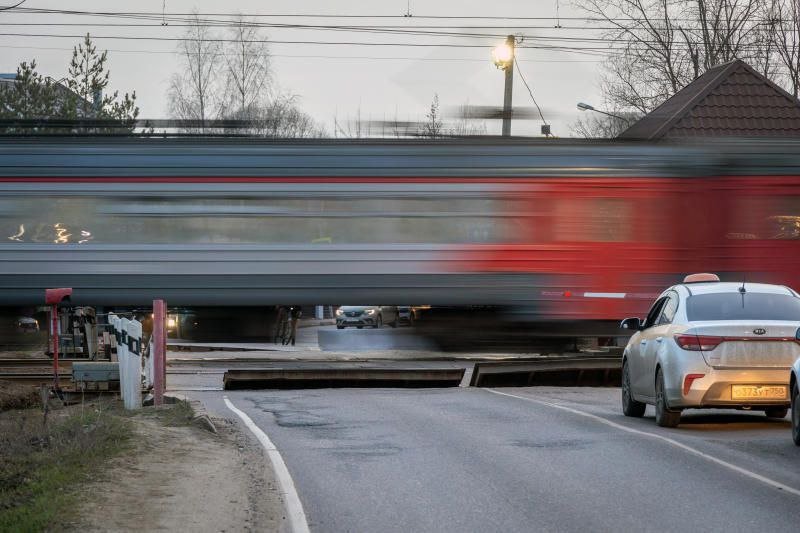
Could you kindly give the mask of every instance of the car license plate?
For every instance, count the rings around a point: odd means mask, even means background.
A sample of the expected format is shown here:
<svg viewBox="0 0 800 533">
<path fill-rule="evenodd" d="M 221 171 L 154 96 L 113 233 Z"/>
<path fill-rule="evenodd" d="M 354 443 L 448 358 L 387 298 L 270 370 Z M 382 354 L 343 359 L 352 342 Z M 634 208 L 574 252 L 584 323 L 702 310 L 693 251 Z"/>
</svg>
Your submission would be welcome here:
<svg viewBox="0 0 800 533">
<path fill-rule="evenodd" d="M 787 399 L 787 388 L 784 386 L 766 386 L 744 385 L 732 385 L 732 400 L 749 399 Z"/>
</svg>

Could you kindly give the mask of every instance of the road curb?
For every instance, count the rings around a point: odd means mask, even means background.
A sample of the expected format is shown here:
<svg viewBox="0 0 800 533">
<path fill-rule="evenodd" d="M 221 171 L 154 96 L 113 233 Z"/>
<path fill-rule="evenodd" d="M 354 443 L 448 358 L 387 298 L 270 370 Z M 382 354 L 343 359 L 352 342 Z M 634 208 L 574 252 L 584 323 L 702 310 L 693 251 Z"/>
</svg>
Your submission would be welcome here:
<svg viewBox="0 0 800 533">
<path fill-rule="evenodd" d="M 164 396 L 165 402 L 169 404 L 174 404 L 183 401 L 188 402 L 194 413 L 194 417 L 192 418 L 192 422 L 202 428 L 214 434 L 218 434 L 218 431 L 209 412 L 206 409 L 202 402 L 190 398 L 182 394 L 176 393 L 166 393 Z"/>
</svg>

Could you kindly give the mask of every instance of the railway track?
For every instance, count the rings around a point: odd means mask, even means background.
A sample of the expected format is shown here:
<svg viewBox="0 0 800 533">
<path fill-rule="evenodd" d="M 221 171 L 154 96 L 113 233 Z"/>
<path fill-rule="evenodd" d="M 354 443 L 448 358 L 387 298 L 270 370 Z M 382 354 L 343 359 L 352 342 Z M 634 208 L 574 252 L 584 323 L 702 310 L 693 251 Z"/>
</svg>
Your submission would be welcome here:
<svg viewBox="0 0 800 533">
<path fill-rule="evenodd" d="M 52 383 L 53 379 L 53 373 L 35 372 L 14 372 L 12 373 L 0 371 L 0 382 L 5 381 L 34 385 L 45 383 Z M 71 382 L 71 372 L 59 372 L 59 383 L 61 386 L 65 386 Z"/>
<path fill-rule="evenodd" d="M 53 367 L 53 360 L 48 358 L 0 358 L 0 373 L 5 369 L 9 368 L 30 367 L 32 368 Z M 87 361 L 87 359 L 65 359 L 59 358 L 59 367 L 71 367 L 72 361 Z"/>
<path fill-rule="evenodd" d="M 0 361 L 0 381 L 12 381 L 16 383 L 28 383 L 33 385 L 41 383 L 50 383 L 53 379 L 53 373 L 52 369 L 53 363 L 52 359 L 40 358 L 2 358 Z M 59 380 L 60 384 L 66 384 L 70 382 L 72 376 L 71 367 L 73 361 L 83 361 L 86 359 L 59 359 Z"/>
</svg>

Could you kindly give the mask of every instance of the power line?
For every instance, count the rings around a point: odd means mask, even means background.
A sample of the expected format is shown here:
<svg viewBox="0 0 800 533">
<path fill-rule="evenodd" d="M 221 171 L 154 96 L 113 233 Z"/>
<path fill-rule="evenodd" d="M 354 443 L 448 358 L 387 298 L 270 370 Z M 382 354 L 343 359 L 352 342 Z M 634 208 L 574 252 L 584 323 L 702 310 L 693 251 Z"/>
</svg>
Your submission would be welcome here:
<svg viewBox="0 0 800 533">
<path fill-rule="evenodd" d="M 23 3 L 28 0 L 21 0 L 21 1 L 14 5 L 4 7 L 0 8 L 0 11 L 5 11 L 14 9 L 23 4 Z"/>
<path fill-rule="evenodd" d="M 310 18 L 333 19 L 393 19 L 408 18 L 403 15 L 385 14 L 342 14 L 320 13 L 242 13 L 210 12 L 204 13 L 196 12 L 178 12 L 168 13 L 148 11 L 90 11 L 36 8 L 23 8 L 17 11 L 23 13 L 98 16 L 125 16 L 129 17 L 142 16 L 154 16 L 159 18 L 163 15 L 167 16 L 190 17 L 222 16 L 226 17 L 241 16 L 248 18 Z M 413 15 L 414 19 L 427 20 L 509 20 L 550 21 L 559 20 L 588 21 L 627 20 L 626 18 L 616 19 L 609 19 L 605 17 L 557 17 L 503 16 L 467 15 L 458 16 L 444 15 Z"/>
<path fill-rule="evenodd" d="M 486 49 L 487 45 L 481 44 L 447 43 L 397 42 L 344 41 L 292 40 L 253 39 L 248 42 L 258 43 L 294 45 L 298 44 L 336 46 L 399 47 L 440 48 L 475 48 Z M 95 39 L 101 39 L 131 41 L 148 41 L 181 42 L 187 39 L 178 37 L 105 35 L 91 35 Z M 531 44 L 531 45 L 517 47 L 525 49 L 540 49 L 556 51 L 570 51 L 592 53 L 602 53 L 608 51 L 603 48 L 584 48 L 555 45 Z M 58 38 L 83 39 L 85 35 L 34 33 L 2 32 L 0 36 L 17 37 Z M 222 43 L 233 42 L 239 42 L 235 39 L 217 38 L 210 38 L 205 41 Z"/>
<path fill-rule="evenodd" d="M 285 45 L 364 46 L 369 47 L 401 47 L 424 48 L 462 48 L 487 49 L 487 44 L 412 42 L 341 41 L 253 39 L 248 42 Z M 516 47 L 522 49 L 532 49 L 583 54 L 588 55 L 609 55 L 620 54 L 630 51 L 645 51 L 650 49 L 646 41 L 638 42 L 631 42 L 615 40 L 594 40 L 589 42 L 610 43 L 621 42 L 625 46 L 579 46 L 560 44 L 530 44 Z M 92 35 L 96 39 L 106 39 L 111 40 L 181 42 L 187 39 L 179 37 L 107 35 Z M 86 35 L 40 33 L 2 32 L 0 36 L 19 37 L 54 38 L 83 39 Z M 239 42 L 235 39 L 214 37 L 205 40 L 218 43 Z M 756 45 L 739 47 L 740 53 L 758 49 Z M 558 40 L 545 37 L 525 37 L 534 40 Z M 678 43 L 673 46 L 678 47 Z"/>
<path fill-rule="evenodd" d="M 454 62 L 467 62 L 486 63 L 486 59 L 458 57 L 436 57 L 392 56 L 332 55 L 302 54 L 283 54 L 269 53 L 270 57 L 298 58 L 358 60 L 399 60 L 439 62 L 443 61 Z M 521 63 L 597 63 L 599 59 L 590 60 L 576 59 L 523 59 Z M 175 55 L 175 50 L 114 49 L 106 49 L 105 51 L 117 53 L 131 53 Z M 3 45 L 3 48 L 13 49 L 67 51 L 72 51 L 74 48 L 63 47 L 22 46 L 13 45 Z M 215 54 L 215 56 L 225 56 L 224 52 Z M 248 55 L 261 55 L 253 53 Z"/>
<path fill-rule="evenodd" d="M 543 123 L 544 123 L 546 126 L 547 122 L 544 117 L 540 107 L 536 101 L 534 97 L 531 89 L 526 80 L 524 76 L 517 60 L 516 56 L 514 56 L 514 63 L 517 68 L 516 69 L 520 77 L 529 93 L 529 94 L 539 113 Z"/>
</svg>

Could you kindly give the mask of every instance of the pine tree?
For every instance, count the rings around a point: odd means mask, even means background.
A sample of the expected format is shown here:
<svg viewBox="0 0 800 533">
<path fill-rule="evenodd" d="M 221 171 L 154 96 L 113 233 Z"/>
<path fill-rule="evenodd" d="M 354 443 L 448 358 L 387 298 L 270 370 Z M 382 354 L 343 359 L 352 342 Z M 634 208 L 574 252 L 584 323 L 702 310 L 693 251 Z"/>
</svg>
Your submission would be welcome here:
<svg viewBox="0 0 800 533">
<path fill-rule="evenodd" d="M 133 131 L 139 112 L 135 92 L 124 94 L 121 98 L 117 91 L 110 95 L 103 92 L 109 84 L 110 72 L 106 66 L 107 52 L 98 53 L 88 33 L 83 42 L 74 48 L 65 86 L 37 73 L 35 61 L 20 63 L 14 83 L 0 83 L 0 117 L 5 123 L 0 124 L 0 133 L 11 134 L 52 132 L 67 133 L 129 133 Z M 108 126 L 87 128 L 79 125 L 64 126 L 47 123 L 54 120 L 64 122 L 79 121 L 85 119 L 111 122 Z"/>
<path fill-rule="evenodd" d="M 57 128 L 47 126 L 48 121 L 57 120 L 71 117 L 75 115 L 74 100 L 63 97 L 68 91 L 36 71 L 36 60 L 29 62 L 22 62 L 17 69 L 15 82 L 0 85 L 0 118 L 4 123 L 0 125 L 0 131 L 6 134 L 43 133 L 58 131 Z"/>
<path fill-rule="evenodd" d="M 104 92 L 109 83 L 110 73 L 106 66 L 107 52 L 98 53 L 96 48 L 87 32 L 83 42 L 74 47 L 73 56 L 68 69 L 67 87 L 76 95 L 76 118 L 83 118 L 119 122 L 124 128 L 131 130 L 140 111 L 135 103 L 136 99 L 135 91 L 131 93 L 125 93 L 121 99 L 118 91 L 108 95 Z M 118 127 L 110 131 L 119 131 Z"/>
</svg>

